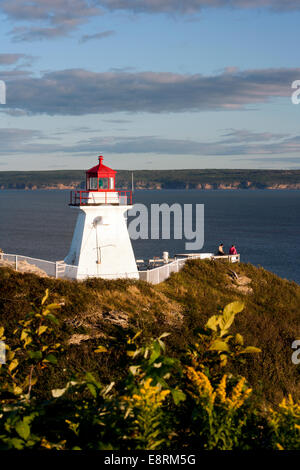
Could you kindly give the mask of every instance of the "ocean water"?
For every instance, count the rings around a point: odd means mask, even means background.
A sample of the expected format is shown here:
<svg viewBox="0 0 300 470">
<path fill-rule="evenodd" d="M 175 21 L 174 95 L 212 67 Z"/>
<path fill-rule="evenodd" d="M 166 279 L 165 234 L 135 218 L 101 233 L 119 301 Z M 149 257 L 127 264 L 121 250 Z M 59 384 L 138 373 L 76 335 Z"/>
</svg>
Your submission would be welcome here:
<svg viewBox="0 0 300 470">
<path fill-rule="evenodd" d="M 241 261 L 260 265 L 283 277 L 300 283 L 300 191 L 267 191 L 261 190 L 251 191 L 244 190 L 224 191 L 170 190 L 166 191 L 135 191 L 134 201 L 149 206 L 153 203 L 205 204 L 205 240 L 202 252 L 215 252 L 219 243 L 223 241 L 226 252 L 234 242 L 241 257 Z M 68 252 L 78 211 L 68 207 L 69 191 L 43 191 L 1 190 L 0 195 L 0 247 L 5 253 L 19 254 L 47 260 L 62 260 Z M 186 240 L 150 240 L 137 240 L 132 242 L 136 258 L 150 259 L 154 256 L 161 256 L 163 251 L 168 251 L 171 255 L 184 252 Z"/>
</svg>

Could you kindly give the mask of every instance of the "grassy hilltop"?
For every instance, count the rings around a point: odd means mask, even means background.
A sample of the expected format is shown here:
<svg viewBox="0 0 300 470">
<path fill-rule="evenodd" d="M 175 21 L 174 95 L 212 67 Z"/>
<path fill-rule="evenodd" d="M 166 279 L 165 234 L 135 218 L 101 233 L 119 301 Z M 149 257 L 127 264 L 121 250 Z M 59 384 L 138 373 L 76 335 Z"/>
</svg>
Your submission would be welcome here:
<svg viewBox="0 0 300 470">
<path fill-rule="evenodd" d="M 181 352 L 195 339 L 194 330 L 204 325 L 207 320 L 230 302 L 237 300 L 245 301 L 245 308 L 236 318 L 233 329 L 243 335 L 246 343 L 263 349 L 261 354 L 249 359 L 241 368 L 240 373 L 244 374 L 258 393 L 271 402 L 280 400 L 288 392 L 300 399 L 300 369 L 291 363 L 292 343 L 300 334 L 300 285 L 284 280 L 265 270 L 248 264 L 234 265 L 235 272 L 243 279 L 252 280 L 246 287 L 235 283 L 227 264 L 204 261 L 189 261 L 183 270 L 159 285 L 152 285 L 139 281 L 121 280 L 111 281 L 93 279 L 82 282 L 57 280 L 0 269 L 0 324 L 12 332 L 17 323 L 31 307 L 31 303 L 42 297 L 46 288 L 50 289 L 51 300 L 64 304 L 59 315 L 60 323 L 56 336 L 66 345 L 61 359 L 62 367 L 51 374 L 48 370 L 44 388 L 62 386 L 72 373 L 88 370 L 96 372 L 107 382 L 122 375 L 124 364 L 127 359 L 118 341 L 109 339 L 122 333 L 134 334 L 141 329 L 145 340 L 158 336 L 165 332 L 172 333 L 166 340 L 170 355 L 179 357 Z M 92 352 L 99 342 L 109 347 L 109 356 L 95 357 Z"/>
<path fill-rule="evenodd" d="M 22 322 L 21 342 L 25 344 L 10 359 L 8 383 L 16 369 L 14 388 L 2 392 L 2 403 L 13 403 L 10 393 L 17 395 L 16 381 L 19 375 L 28 388 L 28 378 L 22 368 L 22 357 L 28 353 L 32 363 L 29 382 L 33 379 L 34 399 L 26 405 L 20 404 L 23 427 L 24 416 L 36 416 L 35 433 L 45 433 L 47 428 L 47 436 L 40 439 L 27 436 L 27 442 L 21 431 L 14 431 L 7 437 L 0 419 L 0 448 L 2 438 L 8 447 L 54 447 L 50 442 L 61 437 L 60 448 L 154 449 L 166 446 L 200 446 L 199 448 L 300 448 L 300 406 L 283 402 L 278 411 L 270 411 L 270 416 L 264 412 L 271 407 L 275 410 L 283 398 L 291 394 L 295 400 L 300 400 L 300 367 L 292 363 L 292 342 L 300 337 L 300 286 L 249 264 L 229 265 L 223 262 L 189 261 L 180 273 L 172 274 L 167 281 L 154 286 L 141 281 L 90 279 L 83 282 L 39 278 L 33 274 L 22 274 L 8 268 L 0 268 L 0 323 L 5 329 L 6 340 L 12 349 L 19 347 L 18 326 Z M 61 305 L 53 325 L 54 348 L 62 348 L 56 360 L 51 353 L 45 361 L 30 351 L 28 335 L 37 338 L 37 345 L 45 332 L 42 319 L 52 315 L 53 303 Z M 66 384 L 86 377 L 88 391 L 93 398 L 88 398 L 86 390 L 79 387 L 78 391 L 67 392 Z M 37 334 L 31 332 L 24 315 L 34 309 L 38 324 Z M 228 303 L 235 302 L 219 319 L 224 327 L 223 333 L 218 333 L 214 315 L 219 314 Z M 37 307 L 47 288 L 50 292 L 42 314 Z M 216 428 L 206 427 L 206 417 L 212 413 Z M 51 404 L 51 390 L 56 390 L 57 395 L 67 393 Z M 223 386 L 235 383 L 230 399 Z M 244 433 L 240 432 L 246 421 L 239 413 L 249 413 Z M 175 401 L 161 408 L 163 402 L 167 403 L 169 393 Z M 251 345 L 249 352 L 253 354 L 236 353 Z M 243 404 L 251 392 L 250 405 Z M 14 432 L 20 441 L 11 441 Z M 204 344 L 215 344 L 206 350 Z M 68 423 L 69 431 L 61 430 Z"/>
</svg>

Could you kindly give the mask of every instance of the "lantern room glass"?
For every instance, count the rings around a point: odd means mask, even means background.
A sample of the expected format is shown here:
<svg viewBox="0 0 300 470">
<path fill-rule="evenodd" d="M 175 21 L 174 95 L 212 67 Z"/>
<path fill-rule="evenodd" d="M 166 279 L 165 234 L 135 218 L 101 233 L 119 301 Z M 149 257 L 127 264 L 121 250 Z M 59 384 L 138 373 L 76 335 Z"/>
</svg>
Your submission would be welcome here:
<svg viewBox="0 0 300 470">
<path fill-rule="evenodd" d="M 115 178 L 113 177 L 94 177 L 90 176 L 87 180 L 87 189 L 93 191 L 110 190 L 114 190 L 115 188 Z"/>
<path fill-rule="evenodd" d="M 88 180 L 88 189 L 91 190 L 97 190 L 98 178 L 96 177 L 90 177 Z"/>
</svg>

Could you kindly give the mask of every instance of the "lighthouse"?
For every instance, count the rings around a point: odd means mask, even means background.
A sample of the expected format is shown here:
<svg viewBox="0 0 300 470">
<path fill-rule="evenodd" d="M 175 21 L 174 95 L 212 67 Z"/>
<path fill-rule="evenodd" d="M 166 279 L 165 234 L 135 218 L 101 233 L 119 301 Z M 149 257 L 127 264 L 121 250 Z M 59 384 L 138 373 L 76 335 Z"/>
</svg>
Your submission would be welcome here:
<svg viewBox="0 0 300 470">
<path fill-rule="evenodd" d="M 115 184 L 116 171 L 103 164 L 103 156 L 98 156 L 99 163 L 86 172 L 86 190 L 71 191 L 69 207 L 78 211 L 78 215 L 69 252 L 64 261 L 74 273 L 74 266 L 77 279 L 84 279 L 90 277 L 100 277 L 108 279 L 125 278 L 139 279 L 139 275 L 127 227 L 125 214 L 132 206 L 132 191 L 116 190 Z"/>
</svg>

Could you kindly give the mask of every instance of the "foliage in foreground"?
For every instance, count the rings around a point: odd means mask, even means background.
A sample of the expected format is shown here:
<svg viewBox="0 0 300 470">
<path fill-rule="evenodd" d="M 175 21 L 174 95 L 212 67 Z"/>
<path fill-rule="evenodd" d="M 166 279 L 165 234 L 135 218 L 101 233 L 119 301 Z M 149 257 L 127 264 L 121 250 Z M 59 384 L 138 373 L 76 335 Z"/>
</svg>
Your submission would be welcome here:
<svg viewBox="0 0 300 470">
<path fill-rule="evenodd" d="M 48 289 L 41 304 L 32 308 L 25 319 L 20 320 L 14 334 L 16 341 L 11 345 L 6 343 L 4 327 L 0 327 L 0 339 L 6 346 L 6 363 L 0 366 L 0 449 L 68 449 L 87 450 L 91 449 L 148 450 L 188 448 L 228 450 L 237 449 L 300 449 L 300 406 L 289 396 L 274 410 L 253 401 L 251 388 L 244 377 L 228 373 L 228 363 L 236 364 L 249 354 L 260 354 L 260 349 L 245 345 L 241 334 L 231 334 L 230 329 L 237 314 L 243 310 L 243 303 L 236 301 L 226 306 L 222 312 L 209 318 L 205 326 L 197 331 L 197 341 L 188 348 L 182 361 L 167 356 L 164 339 L 169 333 L 164 333 L 157 339 L 145 343 L 139 331 L 132 339 L 124 333 L 128 362 L 128 371 L 124 379 L 104 385 L 98 378 L 87 372 L 84 377 L 75 377 L 62 388 L 51 390 L 52 399 L 42 401 L 35 392 L 40 371 L 52 367 L 57 367 L 57 356 L 63 347 L 56 341 L 55 326 L 58 322 L 55 312 L 60 308 L 58 304 L 47 304 Z M 99 345 L 93 354 L 107 354 L 106 346 Z"/>
</svg>

